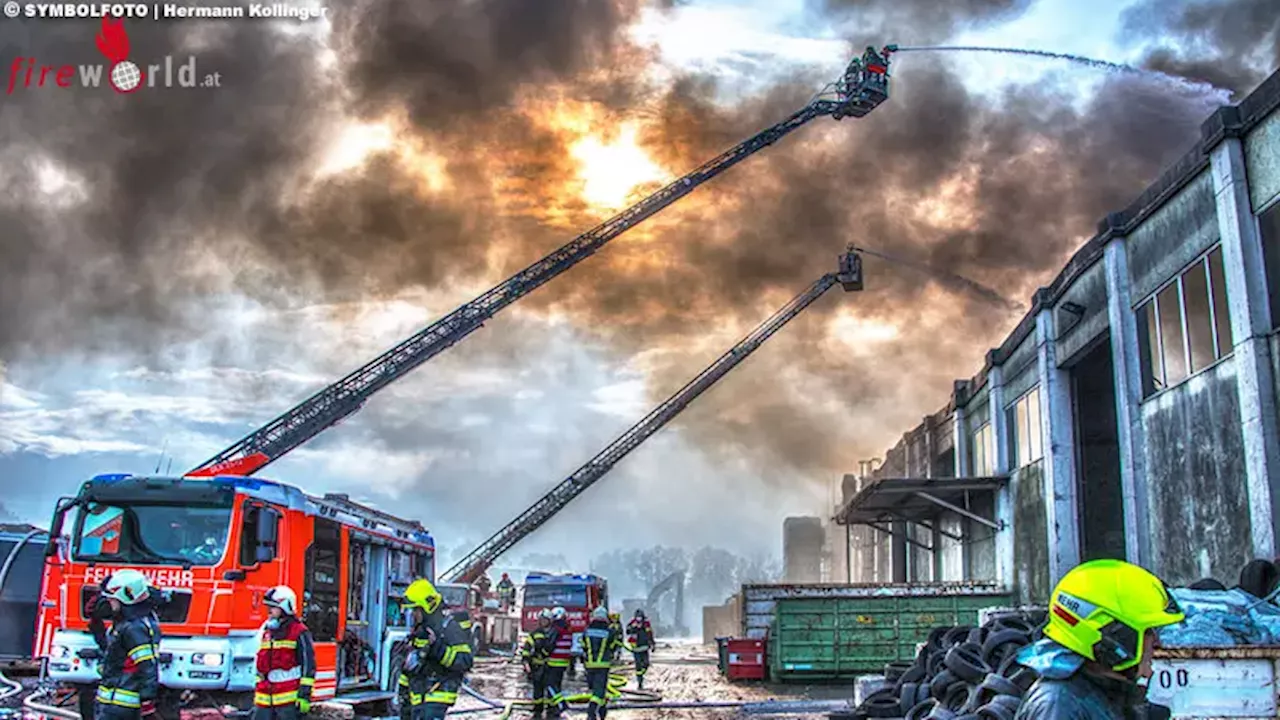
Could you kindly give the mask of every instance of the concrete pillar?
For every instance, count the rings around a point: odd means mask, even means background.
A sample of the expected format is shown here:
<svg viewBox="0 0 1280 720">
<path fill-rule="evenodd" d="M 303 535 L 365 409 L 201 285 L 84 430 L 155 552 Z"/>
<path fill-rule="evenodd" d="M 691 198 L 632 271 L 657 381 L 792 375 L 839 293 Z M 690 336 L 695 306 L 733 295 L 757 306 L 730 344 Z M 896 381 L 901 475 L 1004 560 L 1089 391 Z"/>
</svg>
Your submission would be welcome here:
<svg viewBox="0 0 1280 720">
<path fill-rule="evenodd" d="M 968 477 L 972 471 L 970 466 L 969 455 L 967 419 L 967 408 L 956 406 L 954 413 L 954 419 L 952 424 L 953 440 L 955 449 L 954 456 L 954 474 L 957 478 Z"/>
<path fill-rule="evenodd" d="M 1275 558 L 1277 550 L 1277 520 L 1280 516 L 1275 483 L 1280 482 L 1280 453 L 1270 351 L 1268 340 L 1271 324 L 1262 247 L 1258 222 L 1251 209 L 1246 179 L 1242 141 L 1229 131 L 1210 153 L 1234 347 L 1234 357 L 1241 418 L 1254 557 Z M 1223 108 L 1224 124 L 1230 131 L 1235 108 Z"/>
<path fill-rule="evenodd" d="M 1152 559 L 1146 469 L 1146 441 L 1141 412 L 1142 392 L 1140 346 L 1137 332 L 1136 315 L 1133 308 L 1125 238 L 1113 235 L 1105 247 L 1104 257 L 1107 286 L 1111 352 L 1113 360 L 1121 482 L 1127 561 L 1149 568 Z M 1110 227 L 1118 227 L 1118 217 L 1113 216 L 1106 221 Z"/>
<path fill-rule="evenodd" d="M 1039 368 L 1041 429 L 1044 453 L 1042 464 L 1046 502 L 1049 550 L 1049 583 L 1054 586 L 1070 568 L 1080 563 L 1079 528 L 1074 443 L 1074 423 L 1069 372 L 1058 367 L 1056 354 L 1055 323 L 1052 309 L 1047 306 L 1047 293 L 1042 290 L 1037 293 L 1037 306 L 1042 307 L 1036 318 L 1036 338 Z"/>
<path fill-rule="evenodd" d="M 987 363 L 990 369 L 987 376 L 988 390 L 989 421 L 992 434 L 993 471 L 995 475 L 1007 475 L 1010 471 L 1007 431 L 1004 409 L 1004 392 L 1002 367 L 993 364 L 994 352 L 988 354 Z M 1011 484 L 1007 483 L 996 492 L 995 513 L 997 522 L 1006 526 L 995 533 L 996 580 L 1005 587 L 1012 589 L 1015 582 L 1014 560 L 1013 501 Z"/>
</svg>

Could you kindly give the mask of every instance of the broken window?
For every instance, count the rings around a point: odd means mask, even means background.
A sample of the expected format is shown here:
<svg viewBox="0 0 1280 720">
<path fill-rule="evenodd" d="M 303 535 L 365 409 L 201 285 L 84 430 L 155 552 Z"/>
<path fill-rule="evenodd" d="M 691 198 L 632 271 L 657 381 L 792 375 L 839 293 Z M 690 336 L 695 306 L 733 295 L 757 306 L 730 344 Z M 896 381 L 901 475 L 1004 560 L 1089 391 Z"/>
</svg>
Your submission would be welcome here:
<svg viewBox="0 0 1280 720">
<path fill-rule="evenodd" d="M 1221 248 L 1218 246 L 1197 260 L 1140 306 L 1136 311 L 1141 354 L 1144 397 L 1166 388 L 1204 369 L 1231 352 L 1232 343 Z"/>
<path fill-rule="evenodd" d="M 971 436 L 972 477 L 988 477 L 994 475 L 994 456 L 993 437 L 990 422 L 981 425 Z"/>
<path fill-rule="evenodd" d="M 1277 203 L 1261 214 L 1259 220 L 1265 265 L 1272 324 L 1273 328 L 1280 328 L 1280 203 Z"/>
<path fill-rule="evenodd" d="M 1013 453 L 1012 466 L 1018 468 L 1031 464 L 1041 459 L 1043 455 L 1043 439 L 1040 418 L 1040 403 L 1038 385 L 1019 398 L 1007 409 L 1006 414 L 1010 428 L 1010 447 Z"/>
</svg>

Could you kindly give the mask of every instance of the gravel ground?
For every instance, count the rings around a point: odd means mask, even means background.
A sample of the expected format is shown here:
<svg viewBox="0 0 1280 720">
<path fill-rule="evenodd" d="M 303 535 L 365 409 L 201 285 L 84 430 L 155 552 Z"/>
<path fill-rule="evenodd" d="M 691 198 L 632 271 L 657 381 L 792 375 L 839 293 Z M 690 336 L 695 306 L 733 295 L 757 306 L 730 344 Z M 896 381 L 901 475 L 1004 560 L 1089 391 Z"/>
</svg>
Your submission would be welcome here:
<svg viewBox="0 0 1280 720">
<path fill-rule="evenodd" d="M 761 702 L 771 700 L 849 700 L 853 690 L 848 686 L 767 685 L 759 682 L 730 683 L 718 673 L 714 648 L 691 643 L 662 643 L 654 653 L 651 667 L 646 677 L 646 689 L 660 694 L 664 702 Z M 481 658 L 469 677 L 469 683 L 479 694 L 498 702 L 529 698 L 530 688 L 517 661 L 495 658 Z M 622 720 L 661 720 L 706 719 L 724 720 L 745 716 L 742 712 L 733 708 L 675 709 L 657 708 L 635 709 L 619 708 L 609 716 Z M 46 720 L 45 716 L 20 710 L 23 694 L 0 701 L 0 720 Z M 461 693 L 455 711 L 478 710 L 485 707 L 484 703 Z M 573 694 L 585 691 L 583 674 L 580 666 L 577 677 L 567 681 L 566 693 Z M 459 716 L 481 720 L 494 719 L 498 713 L 472 712 Z M 35 688 L 35 677 L 15 677 L 29 692 Z M 188 710 L 183 713 L 183 720 L 204 720 L 205 715 Z M 518 720 L 530 717 L 526 711 L 518 710 L 511 716 Z M 629 671 L 628 689 L 635 689 L 634 678 Z M 769 717 L 826 717 L 821 714 Z M 570 716 L 581 718 L 584 714 L 576 712 Z"/>
<path fill-rule="evenodd" d="M 646 689 L 660 693 L 664 702 L 761 702 L 771 700 L 846 700 L 852 697 L 852 687 L 845 686 L 768 685 L 756 682 L 731 683 L 719 675 L 714 649 L 691 643 L 662 643 L 654 654 L 652 666 L 646 676 Z M 528 698 L 530 690 L 517 663 L 485 659 L 473 670 L 469 682 L 478 692 L 494 700 Z M 743 713 L 734 709 L 619 709 L 609 716 L 629 720 L 741 717 Z M 579 676 L 567 682 L 569 694 L 585 690 L 581 670 Z M 459 701 L 458 710 L 483 707 L 480 702 L 469 698 Z M 634 678 L 630 678 L 626 688 L 635 689 Z M 512 717 L 529 717 L 526 713 L 518 711 Z M 485 718 L 486 714 L 476 713 L 477 718 Z"/>
</svg>

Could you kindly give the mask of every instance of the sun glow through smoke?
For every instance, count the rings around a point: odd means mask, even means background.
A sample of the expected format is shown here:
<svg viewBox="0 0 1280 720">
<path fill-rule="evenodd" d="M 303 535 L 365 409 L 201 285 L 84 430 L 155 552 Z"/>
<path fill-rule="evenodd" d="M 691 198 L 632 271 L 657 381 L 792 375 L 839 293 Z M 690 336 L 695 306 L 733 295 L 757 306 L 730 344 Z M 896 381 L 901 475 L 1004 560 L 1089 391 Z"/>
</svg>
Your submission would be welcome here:
<svg viewBox="0 0 1280 720">
<path fill-rule="evenodd" d="M 571 145 L 570 153 L 579 164 L 579 178 L 582 183 L 581 196 L 591 205 L 604 210 L 617 210 L 626 205 L 640 186 L 663 181 L 668 175 L 652 161 L 636 141 L 637 129 L 631 122 L 621 126 L 613 138 L 606 140 L 594 135 L 584 137 Z"/>
</svg>

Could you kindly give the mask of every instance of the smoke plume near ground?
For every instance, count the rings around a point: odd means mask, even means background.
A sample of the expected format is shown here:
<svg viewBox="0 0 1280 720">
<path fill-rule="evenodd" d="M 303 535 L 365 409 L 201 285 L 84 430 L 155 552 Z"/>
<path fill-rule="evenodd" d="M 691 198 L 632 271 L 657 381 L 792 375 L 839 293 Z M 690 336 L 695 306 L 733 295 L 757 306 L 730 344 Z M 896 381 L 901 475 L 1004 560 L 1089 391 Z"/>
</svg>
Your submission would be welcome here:
<svg viewBox="0 0 1280 720">
<path fill-rule="evenodd" d="M 0 357 L 28 363 L 66 353 L 140 354 L 162 364 L 167 343 L 202 335 L 206 298 L 240 293 L 275 308 L 392 295 L 411 288 L 472 288 L 499 281 L 608 215 L 583 200 L 574 144 L 632 122 L 647 155 L 672 178 L 800 107 L 833 73 L 801 67 L 767 93 L 725 106 L 714 78 L 684 77 L 668 86 L 646 79 L 655 54 L 627 39 L 641 6 L 628 1 L 562 0 L 470 2 L 368 1 L 338 9 L 329 39 L 253 23 L 148 23 L 128 26 L 139 58 L 194 54 L 201 68 L 222 73 L 224 88 L 115 95 L 109 91 L 21 90 L 0 109 L 8 143 L 0 148 L 0 226 L 6 227 L 0 269 Z M 863 244 L 1006 291 L 1016 301 L 1046 281 L 1105 213 L 1123 207 L 1189 145 L 1217 98 L 1135 77 L 1113 76 L 1077 111 L 1067 70 L 1038 86 L 1012 88 L 995 101 L 972 94 L 940 59 L 917 55 L 894 61 L 894 97 L 864 120 L 818 120 L 723 176 L 523 301 L 522 310 L 566 318 L 609 353 L 642 366 L 655 401 L 676 388 L 833 264 L 846 243 Z M 866 291 L 822 300 L 686 413 L 681 422 L 711 457 L 749 456 L 777 480 L 836 477 L 943 401 L 953 378 L 974 373 L 985 348 L 1001 338 L 1018 316 L 910 270 L 868 258 Z M 826 9 L 881 18 L 863 29 L 913 28 L 912 42 L 941 42 L 963 28 L 1010 19 L 1031 4 L 1024 0 L 961 3 L 940 14 L 935 3 L 829 2 Z M 0 24 L 0 43 L 59 62 L 94 62 L 92 21 L 32 27 L 23 22 Z M 362 163 L 329 175 L 318 172 L 351 117 L 390 128 L 390 143 Z M 499 351 L 501 339 L 485 329 L 466 342 L 470 352 Z M 409 432 L 397 444 L 422 441 Z"/>
</svg>

